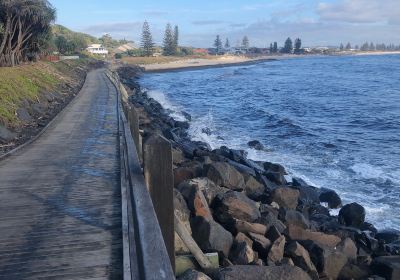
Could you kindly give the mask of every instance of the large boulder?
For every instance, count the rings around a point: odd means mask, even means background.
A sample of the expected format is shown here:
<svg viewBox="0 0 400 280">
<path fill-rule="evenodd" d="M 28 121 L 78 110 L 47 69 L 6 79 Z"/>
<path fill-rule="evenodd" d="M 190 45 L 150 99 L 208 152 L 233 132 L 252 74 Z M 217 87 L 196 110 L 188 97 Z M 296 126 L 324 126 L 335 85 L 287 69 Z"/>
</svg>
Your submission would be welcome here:
<svg viewBox="0 0 400 280">
<path fill-rule="evenodd" d="M 208 220 L 201 216 L 191 218 L 191 226 L 193 233 L 193 237 L 196 242 L 203 251 L 210 252 L 218 252 L 226 257 L 228 257 L 233 241 L 232 234 L 223 228 L 223 227 L 213 220 Z"/>
<path fill-rule="evenodd" d="M 348 226 L 356 227 L 360 227 L 364 224 L 365 218 L 366 213 L 364 207 L 356 203 L 351 203 L 344 206 L 340 209 L 338 218 L 340 223 L 345 225 Z"/>
<path fill-rule="evenodd" d="M 189 190 L 194 187 L 197 188 L 202 191 L 206 199 L 208 204 L 211 206 L 213 202 L 215 197 L 219 194 L 222 194 L 228 191 L 229 191 L 229 189 L 218 186 L 214 184 L 214 182 L 207 178 L 203 177 L 204 178 L 195 178 L 184 182 L 177 186 L 177 188 L 181 191 L 179 192 L 185 193 Z"/>
<path fill-rule="evenodd" d="M 237 192 L 233 191 L 229 191 L 225 193 L 217 196 L 214 201 L 214 206 L 216 219 L 220 222 L 226 224 L 234 224 L 235 219 L 250 222 L 250 223 L 256 221 L 261 215 L 256 203 L 248 198 L 247 196 L 242 193 Z"/>
<path fill-rule="evenodd" d="M 286 240 L 285 236 L 282 235 L 273 242 L 267 257 L 269 262 L 275 263 L 279 263 L 283 258 L 284 254 L 284 251 Z"/>
<path fill-rule="evenodd" d="M 201 164 L 196 162 L 192 162 L 186 166 L 182 166 L 174 169 L 173 173 L 174 175 L 174 186 L 176 187 L 181 183 L 185 181 L 193 178 L 200 177 L 202 174 L 202 166 Z"/>
<path fill-rule="evenodd" d="M 371 275 L 371 271 L 368 265 L 358 264 L 356 264 L 349 262 L 341 269 L 338 279 L 343 280 L 364 279 L 366 279 L 373 280 L 367 276 Z"/>
<path fill-rule="evenodd" d="M 375 238 L 379 240 L 383 240 L 384 242 L 388 244 L 389 243 L 395 242 L 399 240 L 400 240 L 400 231 L 392 229 L 388 229 L 380 231 L 376 234 Z"/>
<path fill-rule="evenodd" d="M 16 138 L 17 135 L 16 134 L 12 132 L 4 126 L 3 127 L 0 123 L 0 143 L 5 143 L 12 140 Z"/>
<path fill-rule="evenodd" d="M 253 141 L 249 141 L 248 144 L 249 147 L 254 149 L 257 150 L 263 150 L 265 149 L 263 145 L 260 141 L 256 140 L 251 140 Z"/>
<path fill-rule="evenodd" d="M 212 280 L 208 276 L 201 272 L 197 271 L 193 269 L 188 269 L 190 270 L 185 271 L 181 276 L 176 279 L 178 280 Z"/>
<path fill-rule="evenodd" d="M 298 202 L 299 194 L 300 194 L 298 190 L 292 188 L 284 187 L 280 187 L 275 189 L 274 189 L 272 193 L 272 201 L 276 202 L 279 206 L 284 208 L 291 209 L 296 209 Z"/>
<path fill-rule="evenodd" d="M 293 225 L 289 225 L 286 230 L 286 235 L 290 237 L 291 240 L 309 240 L 313 241 L 322 246 L 325 246 L 331 248 L 335 248 L 341 241 L 341 240 L 338 236 L 327 234 L 320 232 L 316 232 L 309 230 L 304 229 L 300 227 Z"/>
<path fill-rule="evenodd" d="M 239 190 L 245 188 L 245 184 L 244 179 L 241 173 L 237 171 L 234 167 L 225 162 L 215 162 L 205 167 L 206 173 L 204 174 L 216 184 L 233 190 Z"/>
<path fill-rule="evenodd" d="M 249 175 L 245 180 L 245 192 L 248 197 L 253 200 L 257 201 L 261 201 L 263 198 L 265 191 L 265 186 L 258 181 L 253 176 Z"/>
<path fill-rule="evenodd" d="M 235 240 L 234 244 L 230 252 L 229 258 L 232 262 L 233 264 L 240 265 L 244 265 L 249 264 L 255 261 L 257 257 L 256 253 L 253 251 L 252 246 L 252 241 L 249 239 L 243 234 L 239 233 Z"/>
<path fill-rule="evenodd" d="M 305 271 L 309 273 L 313 280 L 314 279 L 318 279 L 318 273 L 315 267 L 310 258 L 308 251 L 301 245 L 297 242 L 296 241 L 292 241 L 286 246 L 285 250 L 285 254 L 291 258 L 295 265 L 301 268 Z"/>
<path fill-rule="evenodd" d="M 348 258 L 342 253 L 333 248 L 329 248 L 325 246 L 322 246 L 312 241 L 309 240 L 305 241 L 298 241 L 309 253 L 311 259 L 318 272 L 320 277 L 326 277 L 329 279 L 337 279 L 339 274 L 348 261 Z"/>
<path fill-rule="evenodd" d="M 340 208 L 342 206 L 342 202 L 340 196 L 333 190 L 325 188 L 321 188 L 319 198 L 320 202 L 323 202 L 328 203 L 328 207 L 332 209 Z"/>
<path fill-rule="evenodd" d="M 185 226 L 188 231 L 190 234 L 192 233 L 189 219 L 190 217 L 190 212 L 188 208 L 185 200 L 181 194 L 175 188 L 174 190 L 174 210 L 175 214 Z M 176 232 L 175 233 L 175 252 L 178 254 L 185 254 L 190 253 L 190 250 L 188 249 L 186 245 Z"/>
<path fill-rule="evenodd" d="M 357 256 L 357 248 L 353 240 L 352 239 L 347 237 L 337 245 L 337 250 L 346 255 L 349 260 L 356 260 Z"/>
<path fill-rule="evenodd" d="M 374 273 L 378 275 L 383 277 L 388 280 L 396 280 L 400 279 L 400 256 L 382 256 L 374 259 L 371 265 L 371 267 Z"/>
<path fill-rule="evenodd" d="M 268 256 L 268 252 L 271 245 L 271 241 L 264 236 L 264 235 L 253 233 L 250 232 L 249 235 L 250 237 L 253 242 L 253 249 L 258 253 L 261 258 L 265 258 Z"/>
<path fill-rule="evenodd" d="M 286 226 L 290 225 L 294 225 L 300 227 L 304 229 L 306 229 L 310 228 L 310 223 L 304 216 L 304 215 L 299 212 L 295 210 L 287 210 L 285 214 L 285 224 Z"/>
<path fill-rule="evenodd" d="M 244 221 L 235 219 L 234 226 L 234 227 L 237 232 L 248 233 L 246 234 L 254 233 L 256 234 L 265 235 L 267 231 L 267 226 L 266 226 L 262 224 L 255 223 L 251 223 Z"/>
<path fill-rule="evenodd" d="M 319 189 L 315 187 L 308 185 L 303 179 L 296 177 L 292 177 L 292 182 L 293 188 L 298 189 L 300 193 L 300 199 L 304 205 L 308 205 L 316 203 L 318 204 L 320 203 L 319 198 Z"/>
<path fill-rule="evenodd" d="M 308 274 L 298 267 L 289 265 L 275 266 L 269 266 L 240 265 L 236 266 L 231 266 L 220 270 L 216 278 L 216 279 L 221 280 L 275 280 L 279 279 L 292 280 L 309 280 L 311 279 Z"/>
</svg>

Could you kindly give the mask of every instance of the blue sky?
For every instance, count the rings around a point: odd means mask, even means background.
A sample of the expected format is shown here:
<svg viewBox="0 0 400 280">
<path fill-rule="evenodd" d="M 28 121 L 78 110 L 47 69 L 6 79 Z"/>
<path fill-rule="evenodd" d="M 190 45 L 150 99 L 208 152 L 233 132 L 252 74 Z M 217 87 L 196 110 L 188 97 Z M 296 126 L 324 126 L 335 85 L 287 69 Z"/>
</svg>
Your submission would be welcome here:
<svg viewBox="0 0 400 280">
<path fill-rule="evenodd" d="M 179 25 L 181 34 L 181 44 L 186 45 L 204 47 L 211 46 L 216 34 L 229 38 L 233 45 L 246 35 L 250 38 L 251 45 L 258 46 L 269 46 L 270 42 L 277 41 L 281 44 L 288 37 L 300 37 L 307 46 L 337 45 L 341 42 L 345 43 L 349 41 L 356 45 L 366 41 L 393 43 L 400 44 L 400 0 L 269 0 L 265 1 L 255 0 L 240 1 L 236 0 L 203 1 L 176 0 L 160 1 L 116 0 L 112 1 L 102 0 L 83 0 L 79 1 L 57 0 L 49 0 L 57 9 L 57 22 L 77 31 L 85 32 L 99 37 L 105 33 L 109 33 L 116 38 L 125 38 L 136 41 L 140 40 L 140 32 L 144 19 L 149 21 L 155 41 L 161 43 L 164 28 L 167 23 Z"/>
</svg>

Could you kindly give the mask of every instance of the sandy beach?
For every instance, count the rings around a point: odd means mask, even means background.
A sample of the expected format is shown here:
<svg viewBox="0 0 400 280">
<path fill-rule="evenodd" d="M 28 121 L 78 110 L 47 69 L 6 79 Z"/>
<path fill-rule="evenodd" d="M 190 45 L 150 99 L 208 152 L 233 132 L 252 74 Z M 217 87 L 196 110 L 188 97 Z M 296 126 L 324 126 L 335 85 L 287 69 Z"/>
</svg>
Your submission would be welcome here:
<svg viewBox="0 0 400 280">
<path fill-rule="evenodd" d="M 147 72 L 155 72 L 178 71 L 192 69 L 201 69 L 213 67 L 223 67 L 241 65 L 246 65 L 258 63 L 280 59 L 285 59 L 306 57 L 315 56 L 321 56 L 321 54 L 297 55 L 291 55 L 285 54 L 287 55 L 259 56 L 261 57 L 252 58 L 241 56 L 224 56 L 213 59 L 205 58 L 197 58 L 183 59 L 174 61 L 158 63 L 142 64 L 138 64 Z M 400 51 L 385 52 L 381 51 L 376 51 L 372 52 L 358 52 L 342 54 L 341 53 L 333 54 L 338 56 L 347 55 L 368 56 L 379 55 L 383 55 L 400 54 Z"/>
<path fill-rule="evenodd" d="M 278 58 L 282 58 L 282 56 L 266 56 L 254 58 L 249 58 L 241 56 L 224 56 L 219 58 L 213 59 L 204 59 L 200 58 L 190 59 L 184 59 L 176 61 L 165 63 L 158 63 L 142 65 L 138 65 L 144 68 L 146 72 L 153 72 L 176 71 L 194 68 L 198 69 L 199 68 L 219 67 L 250 64 L 259 63 L 267 61 L 275 60 Z"/>
</svg>

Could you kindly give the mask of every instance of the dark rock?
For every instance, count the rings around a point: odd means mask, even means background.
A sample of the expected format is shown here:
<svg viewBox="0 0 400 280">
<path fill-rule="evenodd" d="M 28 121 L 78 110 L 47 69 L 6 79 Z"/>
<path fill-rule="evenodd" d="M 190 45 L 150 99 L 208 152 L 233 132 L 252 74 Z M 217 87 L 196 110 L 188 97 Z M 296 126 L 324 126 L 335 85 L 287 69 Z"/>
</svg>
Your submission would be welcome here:
<svg viewBox="0 0 400 280">
<path fill-rule="evenodd" d="M 268 261 L 275 263 L 279 263 L 282 259 L 284 254 L 284 251 L 286 240 L 285 236 L 281 235 L 280 237 L 275 240 L 272 244 L 268 254 Z"/>
<path fill-rule="evenodd" d="M 371 267 L 374 273 L 378 275 L 383 277 L 388 280 L 396 280 L 400 279 L 400 256 L 381 256 L 383 257 L 378 257 L 374 259 L 371 265 Z"/>
<path fill-rule="evenodd" d="M 303 203 L 307 205 L 315 203 L 318 204 L 320 203 L 319 196 L 319 189 L 315 187 L 308 185 L 303 179 L 295 177 L 294 178 L 293 176 L 292 181 L 293 188 L 298 189 L 300 192 L 300 199 Z"/>
<path fill-rule="evenodd" d="M 265 174 L 266 178 L 279 185 L 279 186 L 283 186 L 287 184 L 287 182 L 283 174 L 278 172 L 266 172 Z"/>
<path fill-rule="evenodd" d="M 18 119 L 22 121 L 22 122 L 29 123 L 33 121 L 33 119 L 29 113 L 25 108 L 20 108 L 16 111 Z"/>
<path fill-rule="evenodd" d="M 244 266 L 233 266 L 221 269 L 215 279 L 222 280 L 273 280 L 277 279 L 294 280 L 310 280 L 309 275 L 301 269 L 295 266 L 288 265 L 276 266 L 261 266 L 248 265 Z"/>
<path fill-rule="evenodd" d="M 191 161 L 191 165 L 178 167 L 179 168 L 174 169 L 173 174 L 174 172 L 174 186 L 176 187 L 181 183 L 187 180 L 198 177 L 202 177 L 201 176 L 203 172 L 202 166 L 200 163 L 192 162 Z"/>
<path fill-rule="evenodd" d="M 347 263 L 342 269 L 338 277 L 339 280 L 343 280 L 364 279 L 371 279 L 367 277 L 371 274 L 371 271 L 369 267 L 365 265 L 360 265 L 351 263 Z"/>
<path fill-rule="evenodd" d="M 376 234 L 375 238 L 379 240 L 383 240 L 386 243 L 391 243 L 400 240 L 400 231 L 392 229 L 388 229 L 390 230 L 384 230 L 380 231 Z"/>
<path fill-rule="evenodd" d="M 321 188 L 319 198 L 320 202 L 324 202 L 328 203 L 328 207 L 332 209 L 334 209 L 338 208 L 342 206 L 342 202 L 340 197 L 339 196 L 334 190 L 323 188 Z"/>
<path fill-rule="evenodd" d="M 185 118 L 187 121 L 191 121 L 192 119 L 191 115 L 188 113 L 184 111 L 181 112 L 181 113 Z"/>
<path fill-rule="evenodd" d="M 329 248 L 318 244 L 310 240 L 300 241 L 299 242 L 309 253 L 311 259 L 318 272 L 320 277 L 326 277 L 329 279 L 337 279 L 340 272 L 348 260 L 346 256 L 342 253 L 337 251 L 333 248 Z"/>
<path fill-rule="evenodd" d="M 265 235 L 269 240 L 273 242 L 278 239 L 278 238 L 282 236 L 281 231 L 278 230 L 275 226 L 271 226 L 268 230 Z"/>
<path fill-rule="evenodd" d="M 287 210 L 285 214 L 285 224 L 286 226 L 290 225 L 294 225 L 300 227 L 304 229 L 306 229 L 310 228 L 310 224 L 308 220 L 299 212 L 295 210 Z"/>
<path fill-rule="evenodd" d="M 338 218 L 340 223 L 345 225 L 347 226 L 360 227 L 364 222 L 366 213 L 364 207 L 356 203 L 352 203 L 344 206 L 340 209 Z"/>
<path fill-rule="evenodd" d="M 263 184 L 268 192 L 272 192 L 275 189 L 279 187 L 279 185 L 274 182 L 270 180 L 265 176 L 257 173 L 256 178 L 257 180 Z"/>
<path fill-rule="evenodd" d="M 185 200 L 181 193 L 174 189 L 174 210 L 175 214 L 185 226 L 190 234 L 192 233 L 189 219 L 190 217 L 190 211 L 188 208 Z M 185 254 L 190 253 L 190 251 L 185 244 L 178 235 L 179 234 L 175 233 L 175 252 L 181 254 Z"/>
<path fill-rule="evenodd" d="M 268 173 L 269 172 L 274 172 L 279 173 L 283 175 L 287 175 L 287 173 L 285 169 L 282 165 L 274 163 L 268 162 L 264 162 L 263 166 L 265 171 Z"/>
<path fill-rule="evenodd" d="M 265 225 L 256 223 L 251 223 L 244 221 L 239 220 L 235 220 L 234 227 L 236 232 L 240 232 L 249 234 L 252 233 L 263 235 L 265 235 L 267 228 Z"/>
<path fill-rule="evenodd" d="M 189 208 L 192 212 L 194 216 L 201 216 L 209 220 L 213 219 L 212 215 L 210 210 L 206 199 L 199 185 L 199 182 L 194 179 L 192 180 L 186 181 L 180 184 L 177 188 L 182 194 L 186 200 L 187 204 Z"/>
<path fill-rule="evenodd" d="M 299 195 L 299 191 L 291 188 L 285 187 L 279 187 L 281 188 L 274 189 L 272 193 L 272 201 L 276 202 L 281 207 L 289 209 L 296 209 L 298 202 Z"/>
<path fill-rule="evenodd" d="M 257 201 L 262 201 L 265 195 L 265 186 L 258 181 L 252 176 L 247 176 L 247 177 L 245 180 L 245 192 L 247 196 L 251 199 Z"/>
<path fill-rule="evenodd" d="M 269 249 L 271 245 L 271 241 L 268 239 L 263 235 L 250 232 L 249 233 L 250 238 L 253 240 L 253 249 L 258 253 L 261 258 L 267 258 Z"/>
<path fill-rule="evenodd" d="M 295 265 L 301 268 L 305 271 L 310 275 L 312 279 L 319 279 L 318 277 L 318 273 L 313 263 L 310 258 L 308 251 L 301 245 L 297 242 L 293 241 L 286 246 L 285 250 L 285 254 L 290 257 Z"/>
<path fill-rule="evenodd" d="M 316 232 L 304 229 L 293 225 L 289 225 L 286 230 L 285 232 L 288 237 L 292 240 L 311 240 L 322 246 L 325 246 L 330 248 L 334 248 L 338 245 L 341 240 L 340 238 L 334 235 L 327 234 L 320 232 Z"/>
<path fill-rule="evenodd" d="M 4 126 L 3 127 L 0 123 L 0 143 L 5 143 L 12 140 L 16 138 L 17 135 L 16 134 L 12 132 Z"/>
<path fill-rule="evenodd" d="M 183 122 L 181 121 L 175 121 L 174 123 L 174 127 L 176 127 L 184 129 L 189 129 L 190 125 L 188 122 L 184 121 Z"/>
<path fill-rule="evenodd" d="M 212 280 L 208 276 L 201 272 L 195 271 L 197 270 L 190 269 L 186 271 L 185 271 L 181 276 L 176 279 L 179 280 Z"/>
<path fill-rule="evenodd" d="M 217 185 L 231 189 L 236 190 L 244 189 L 245 187 L 244 179 L 241 173 L 240 174 L 237 170 L 227 163 L 223 162 L 216 162 L 209 165 L 205 168 L 206 172 L 206 176 L 213 181 Z"/>
<path fill-rule="evenodd" d="M 223 188 L 215 185 L 212 181 L 207 178 L 195 178 L 183 182 L 177 186 L 177 188 L 184 196 L 188 198 L 190 194 L 190 193 L 194 192 L 191 190 L 194 188 L 198 189 L 202 191 L 206 200 L 209 206 L 210 205 L 211 206 L 215 198 L 218 194 L 222 194 L 228 191 L 229 191 L 229 189 Z"/>
<path fill-rule="evenodd" d="M 201 249 L 206 252 L 218 252 L 227 258 L 233 242 L 232 234 L 223 228 L 223 227 L 213 220 L 207 220 L 200 216 L 198 217 L 194 217 L 191 221 L 192 235 L 194 239 Z"/>
<path fill-rule="evenodd" d="M 355 244 L 352 239 L 348 238 L 345 238 L 344 240 L 340 242 L 337 246 L 337 250 L 345 255 L 346 255 L 349 260 L 356 260 L 357 256 L 357 248 Z"/>
<path fill-rule="evenodd" d="M 254 149 L 257 150 L 264 150 L 264 147 L 261 142 L 257 140 L 252 140 L 254 141 L 249 141 L 248 144 L 249 147 Z"/>
<path fill-rule="evenodd" d="M 400 255 L 400 240 L 398 241 L 397 241 L 390 243 L 386 245 L 386 251 L 393 255 Z"/>
<path fill-rule="evenodd" d="M 237 162 L 230 160 L 228 160 L 228 162 L 231 166 L 235 167 L 236 170 L 243 174 L 247 174 L 252 176 L 256 176 L 256 173 L 254 169 L 252 168 Z"/>
<path fill-rule="evenodd" d="M 235 224 L 235 219 L 249 222 L 251 223 L 257 220 L 261 215 L 257 206 L 255 202 L 251 200 L 245 195 L 242 193 L 232 191 L 225 192 L 227 193 L 217 195 L 214 201 L 214 207 L 215 211 L 214 213 L 218 221 L 224 224 Z"/>
<path fill-rule="evenodd" d="M 257 257 L 255 253 L 252 248 L 252 241 L 249 245 L 248 241 L 243 239 L 243 238 L 239 233 L 239 237 L 236 238 L 233 246 L 232 247 L 229 257 L 233 264 L 240 265 L 246 265 L 251 263 L 255 261 Z"/>
<path fill-rule="evenodd" d="M 172 149 L 172 154 L 173 162 L 175 165 L 179 165 L 183 163 L 183 162 L 187 160 L 186 159 L 184 156 L 183 152 L 179 149 L 175 148 Z"/>
<path fill-rule="evenodd" d="M 360 246 L 369 253 L 375 252 L 375 254 L 378 249 L 379 251 L 379 244 L 378 240 L 373 237 L 370 232 L 366 231 L 364 231 L 354 237 L 358 245 Z"/>
<path fill-rule="evenodd" d="M 251 247 L 253 246 L 253 241 L 245 234 L 241 232 L 239 232 L 236 236 L 234 242 L 244 242 Z"/>
</svg>

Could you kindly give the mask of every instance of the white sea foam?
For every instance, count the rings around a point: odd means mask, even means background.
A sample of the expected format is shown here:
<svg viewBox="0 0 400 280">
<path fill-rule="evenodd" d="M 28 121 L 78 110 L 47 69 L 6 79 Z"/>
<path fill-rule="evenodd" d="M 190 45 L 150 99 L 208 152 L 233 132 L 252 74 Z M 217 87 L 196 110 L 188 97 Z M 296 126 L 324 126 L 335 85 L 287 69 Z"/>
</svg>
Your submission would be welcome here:
<svg viewBox="0 0 400 280">
<path fill-rule="evenodd" d="M 163 108 L 170 111 L 170 116 L 174 118 L 175 120 L 180 121 L 186 121 L 186 119 L 182 113 L 181 114 L 182 111 L 180 107 L 172 103 L 168 98 L 164 92 L 156 90 L 149 90 L 148 92 L 147 90 L 147 95 L 155 100 L 161 104 Z"/>
<path fill-rule="evenodd" d="M 365 179 L 378 179 L 383 177 L 384 173 L 384 171 L 380 168 L 376 166 L 371 165 L 366 163 L 357 163 L 352 166 L 351 167 L 351 168 L 354 172 L 360 176 Z"/>
</svg>

